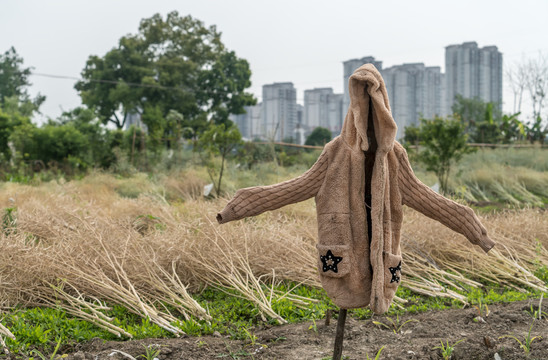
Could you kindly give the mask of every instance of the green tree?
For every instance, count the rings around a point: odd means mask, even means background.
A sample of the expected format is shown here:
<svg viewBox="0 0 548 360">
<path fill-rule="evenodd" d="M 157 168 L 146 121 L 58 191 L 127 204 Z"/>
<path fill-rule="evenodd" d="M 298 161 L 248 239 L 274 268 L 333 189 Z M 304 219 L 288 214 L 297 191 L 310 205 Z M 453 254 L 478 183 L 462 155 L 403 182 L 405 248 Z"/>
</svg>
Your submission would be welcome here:
<svg viewBox="0 0 548 360">
<path fill-rule="evenodd" d="M 3 170 L 7 170 L 11 165 L 14 159 L 11 146 L 10 145 L 13 132 L 20 127 L 28 128 L 32 128 L 30 118 L 39 108 L 41 104 L 45 101 L 45 97 L 39 94 L 32 101 L 26 89 L 31 85 L 28 79 L 31 73 L 31 68 L 23 68 L 23 60 L 17 53 L 12 46 L 8 51 L 0 55 L 0 160 Z"/>
<path fill-rule="evenodd" d="M 465 125 L 467 132 L 469 128 L 475 127 L 476 123 L 483 120 L 485 116 L 486 110 L 486 103 L 482 100 L 478 98 L 465 98 L 460 94 L 456 94 L 454 102 L 451 109 L 454 115 L 455 113 Z"/>
<path fill-rule="evenodd" d="M 111 50 L 102 57 L 93 55 L 89 57 L 81 74 L 83 80 L 76 83 L 75 88 L 79 93 L 84 104 L 95 110 L 104 124 L 112 123 L 119 129 L 123 128 L 130 114 L 139 112 L 143 106 L 142 101 L 145 96 L 145 86 L 154 84 L 153 73 L 146 54 L 141 50 L 137 39 L 125 37 L 120 39 L 118 47 Z"/>
<path fill-rule="evenodd" d="M 467 137 L 463 123 L 458 119 L 452 117 L 448 118 L 435 117 L 433 120 L 421 119 L 419 130 L 419 134 L 421 149 L 418 155 L 418 159 L 426 165 L 428 171 L 433 171 L 436 175 L 440 184 L 441 193 L 447 193 L 448 189 L 447 185 L 452 165 L 461 160 L 462 156 L 476 150 L 467 145 Z"/>
<path fill-rule="evenodd" d="M 545 140 L 548 135 L 548 124 L 544 125 L 541 117 L 537 116 L 536 120 L 532 121 L 530 124 L 525 126 L 526 136 L 528 140 L 532 143 L 538 142 L 543 145 Z"/>
<path fill-rule="evenodd" d="M 50 121 L 40 128 L 29 122 L 16 127 L 10 137 L 19 156 L 18 160 L 27 161 L 40 161 L 47 166 L 54 166 L 63 165 L 65 171 L 80 170 L 85 170 L 92 162 L 92 156 L 88 139 L 72 124 L 60 125 Z"/>
<path fill-rule="evenodd" d="M 9 162 L 12 158 L 12 152 L 9 145 L 10 141 L 11 134 L 13 133 L 14 129 L 21 125 L 26 123 L 30 123 L 30 119 L 24 116 L 18 112 L 10 112 L 10 113 L 3 111 L 0 107 L 0 153 L 2 156 L 2 160 Z"/>
<path fill-rule="evenodd" d="M 251 73 L 247 61 L 237 57 L 235 53 L 227 50 L 221 41 L 221 35 L 214 26 L 207 27 L 200 21 L 189 16 L 182 17 L 175 11 L 168 14 L 165 19 L 158 14 L 141 21 L 138 34 L 121 37 L 117 46 L 102 57 L 90 56 L 82 73 L 83 80 L 75 85 L 82 98 L 83 103 L 97 110 L 103 123 L 111 122 L 121 129 L 131 113 L 140 113 L 145 124 L 157 135 L 160 131 L 171 135 L 177 130 L 169 128 L 174 123 L 164 120 L 172 109 L 183 116 L 183 127 L 191 128 L 194 137 L 205 129 L 210 119 L 217 124 L 229 122 L 228 115 L 244 113 L 244 106 L 256 104 L 253 96 L 245 91 L 250 85 Z"/>
<path fill-rule="evenodd" d="M 244 91 L 251 86 L 251 72 L 247 61 L 237 57 L 235 52 L 224 50 L 215 56 L 214 62 L 209 70 L 207 67 L 200 72 L 198 92 L 197 96 L 199 105 L 207 108 L 207 113 L 216 124 L 229 123 L 229 114 L 241 114 L 245 112 L 244 107 L 256 104 L 256 100 L 253 95 Z"/>
<path fill-rule="evenodd" d="M 12 130 L 11 117 L 0 109 L 0 152 L 2 155 L 3 159 L 9 159 L 10 153 L 8 144 L 8 140 Z"/>
<path fill-rule="evenodd" d="M 487 103 L 485 107 L 485 112 L 483 120 L 476 122 L 474 131 L 470 135 L 472 138 L 472 142 L 495 144 L 500 142 L 502 136 L 500 126 L 501 119 L 497 118 L 496 120 L 494 117 L 494 110 L 493 103 Z"/>
<path fill-rule="evenodd" d="M 205 161 L 208 168 L 209 175 L 214 185 L 217 196 L 220 196 L 222 179 L 225 165 L 225 161 L 227 157 L 238 145 L 242 144 L 241 135 L 238 129 L 235 125 L 229 125 L 229 128 L 224 124 L 217 125 L 211 124 L 209 128 L 203 132 L 199 139 L 198 143 L 200 150 L 205 150 L 206 154 L 208 157 Z M 221 163 L 219 171 L 214 164 L 212 157 L 214 155 L 221 155 Z"/>
<path fill-rule="evenodd" d="M 405 146 L 412 145 L 418 145 L 420 140 L 420 129 L 415 123 L 411 125 L 404 128 L 404 138 L 403 138 Z"/>
<path fill-rule="evenodd" d="M 71 125 L 84 136 L 89 144 L 89 149 L 90 165 L 105 168 L 110 167 L 116 159 L 112 149 L 121 145 L 119 140 L 115 134 L 115 132 L 104 127 L 94 111 L 90 109 L 82 107 L 78 107 L 72 110 L 64 112 L 56 121 L 59 125 Z"/>
<path fill-rule="evenodd" d="M 452 110 L 465 125 L 465 131 L 469 136 L 470 142 L 491 143 L 497 143 L 500 139 L 500 131 L 499 126 L 502 116 L 501 112 L 495 104 L 491 102 L 485 102 L 478 98 L 465 98 L 461 95 L 457 94 L 453 105 Z"/>
<path fill-rule="evenodd" d="M 507 144 L 520 140 L 525 134 L 525 129 L 523 123 L 517 118 L 520 114 L 519 112 L 511 115 L 505 114 L 502 117 L 500 126 L 501 138 L 501 142 Z"/>
<path fill-rule="evenodd" d="M 56 120 L 50 120 L 45 124 L 39 127 L 32 123 L 29 117 L 15 111 L 8 113 L 0 110 L 0 150 L 3 154 L 3 158 L 14 164 L 16 168 L 25 168 L 24 164 L 42 164 L 41 168 L 48 167 L 59 167 L 67 173 L 83 171 L 91 166 L 108 167 L 115 159 L 112 148 L 117 145 L 114 136 L 100 124 L 93 111 L 83 108 L 77 108 L 71 111 L 65 112 Z M 11 156 L 14 151 L 15 157 Z"/>
<path fill-rule="evenodd" d="M 7 51 L 0 55 L 0 105 L 3 107 L 7 98 L 13 98 L 17 99 L 17 102 L 33 104 L 33 110 L 37 110 L 40 105 L 45 101 L 45 97 L 39 94 L 38 94 L 34 100 L 30 100 L 30 97 L 26 89 L 31 85 L 28 79 L 31 73 L 31 68 L 23 68 L 23 60 L 17 53 L 15 49 L 12 47 Z"/>
<path fill-rule="evenodd" d="M 331 133 L 328 129 L 321 127 L 316 127 L 312 132 L 307 138 L 305 142 L 305 145 L 319 146 L 323 146 L 324 145 L 331 140 Z"/>
<path fill-rule="evenodd" d="M 31 72 L 31 68 L 22 68 L 23 60 L 17 53 L 15 49 L 12 47 L 7 51 L 0 55 L 0 103 L 4 104 L 4 98 L 9 97 L 16 96 L 17 98 L 28 97 L 26 89 L 30 84 L 28 78 Z"/>
<path fill-rule="evenodd" d="M 265 162 L 272 159 L 271 150 L 269 147 L 262 144 L 256 144 L 256 142 L 263 142 L 260 140 L 255 140 L 252 142 L 244 142 L 243 145 L 238 147 L 238 154 L 237 152 L 238 161 L 246 165 L 247 165 L 248 169 L 252 169 L 253 167 L 261 162 Z"/>
</svg>

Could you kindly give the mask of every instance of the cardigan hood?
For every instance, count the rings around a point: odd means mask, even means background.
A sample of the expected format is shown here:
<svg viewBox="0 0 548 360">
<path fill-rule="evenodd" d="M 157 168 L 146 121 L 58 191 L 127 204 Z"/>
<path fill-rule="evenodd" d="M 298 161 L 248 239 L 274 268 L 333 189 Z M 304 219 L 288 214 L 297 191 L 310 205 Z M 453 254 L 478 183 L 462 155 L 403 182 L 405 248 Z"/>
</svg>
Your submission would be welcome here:
<svg viewBox="0 0 548 360">
<path fill-rule="evenodd" d="M 366 64 L 357 69 L 349 79 L 350 105 L 340 134 L 325 146 L 316 163 L 301 176 L 278 184 L 240 189 L 217 216 L 218 223 L 224 223 L 255 215 L 315 196 L 318 226 L 317 267 L 322 286 L 336 305 L 342 308 L 361 308 L 369 305 L 376 314 L 387 311 L 401 281 L 405 265 L 402 261 L 400 242 L 401 227 L 403 218 L 402 205 L 406 205 L 462 234 L 473 244 L 477 244 L 486 252 L 496 244 L 488 237 L 486 230 L 471 209 L 437 194 L 417 179 L 412 170 L 405 150 L 395 139 L 397 127 L 392 117 L 385 84 L 380 74 L 372 64 Z"/>
<path fill-rule="evenodd" d="M 384 153 L 391 151 L 393 147 L 397 130 L 397 126 L 392 116 L 388 97 L 384 81 L 377 69 L 371 64 L 365 64 L 356 70 L 351 76 L 349 80 L 349 86 L 350 104 L 348 112 L 344 122 L 340 136 L 356 151 L 368 151 L 371 142 L 368 138 L 368 130 L 369 116 L 372 115 L 373 119 L 375 138 L 378 145 L 377 151 Z"/>
</svg>

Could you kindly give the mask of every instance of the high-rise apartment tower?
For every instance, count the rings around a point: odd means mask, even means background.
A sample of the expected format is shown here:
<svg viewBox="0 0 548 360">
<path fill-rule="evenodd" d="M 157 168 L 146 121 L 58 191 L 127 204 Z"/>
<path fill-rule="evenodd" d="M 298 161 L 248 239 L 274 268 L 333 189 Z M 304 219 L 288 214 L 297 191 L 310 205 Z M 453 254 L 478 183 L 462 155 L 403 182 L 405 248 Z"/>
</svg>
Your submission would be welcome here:
<svg viewBox="0 0 548 360">
<path fill-rule="evenodd" d="M 457 94 L 461 95 L 465 98 L 478 98 L 486 102 L 493 102 L 502 110 L 503 68 L 503 62 L 502 55 L 496 46 L 487 46 L 480 49 L 476 42 L 466 42 L 459 45 L 451 45 L 446 47 L 445 55 L 446 71 L 446 94 L 447 110 L 450 111 Z"/>
</svg>

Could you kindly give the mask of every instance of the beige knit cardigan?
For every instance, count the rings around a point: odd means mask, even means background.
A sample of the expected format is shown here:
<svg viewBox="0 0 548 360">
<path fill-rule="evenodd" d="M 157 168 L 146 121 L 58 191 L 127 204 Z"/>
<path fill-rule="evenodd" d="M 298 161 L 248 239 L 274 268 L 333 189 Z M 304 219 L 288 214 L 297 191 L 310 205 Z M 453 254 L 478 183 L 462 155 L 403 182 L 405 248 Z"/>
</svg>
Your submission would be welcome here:
<svg viewBox="0 0 548 360">
<path fill-rule="evenodd" d="M 375 313 L 387 312 L 401 279 L 402 260 L 400 246 L 400 234 L 402 222 L 402 203 L 462 234 L 472 243 L 478 245 L 487 253 L 495 244 L 488 236 L 486 230 L 471 209 L 450 200 L 436 193 L 417 179 L 412 170 L 405 150 L 395 139 L 396 125 L 392 117 L 385 85 L 380 74 L 372 64 L 366 64 L 355 71 L 349 80 L 350 106 L 340 135 L 327 144 L 315 164 L 305 173 L 297 178 L 273 185 L 252 187 L 238 190 L 233 198 L 217 216 L 218 223 L 223 223 L 252 216 L 315 196 L 318 222 L 318 268 L 322 285 L 335 304 L 342 308 L 359 308 L 369 305 Z M 372 238 L 368 240 L 368 225 L 364 200 L 365 184 L 365 153 L 370 146 L 367 131 L 369 116 L 373 116 L 374 134 L 377 145 L 371 179 L 371 228 Z"/>
</svg>

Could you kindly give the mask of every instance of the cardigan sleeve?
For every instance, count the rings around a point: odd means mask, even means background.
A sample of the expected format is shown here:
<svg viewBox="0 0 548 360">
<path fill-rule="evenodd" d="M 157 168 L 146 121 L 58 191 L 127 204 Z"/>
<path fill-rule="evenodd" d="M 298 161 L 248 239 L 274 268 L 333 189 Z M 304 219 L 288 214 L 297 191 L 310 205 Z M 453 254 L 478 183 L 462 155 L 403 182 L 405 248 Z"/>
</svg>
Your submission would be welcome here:
<svg viewBox="0 0 548 360">
<path fill-rule="evenodd" d="M 421 182 L 415 175 L 410 165 L 405 149 L 401 146 L 401 151 L 399 155 L 399 164 L 398 181 L 403 204 L 408 206 L 441 223 L 451 229 L 463 235 L 472 243 L 478 245 L 487 253 L 495 244 L 494 241 L 490 239 L 485 228 L 475 214 L 473 210 L 466 206 L 457 203 L 440 195 Z"/>
<path fill-rule="evenodd" d="M 326 150 L 324 150 L 314 165 L 306 172 L 297 178 L 276 184 L 267 186 L 261 186 L 246 188 L 238 190 L 223 210 L 217 214 L 217 220 L 220 224 L 235 220 L 257 215 L 269 210 L 277 209 L 286 205 L 298 202 L 303 201 L 316 195 L 323 183 L 328 165 L 328 159 Z"/>
</svg>

